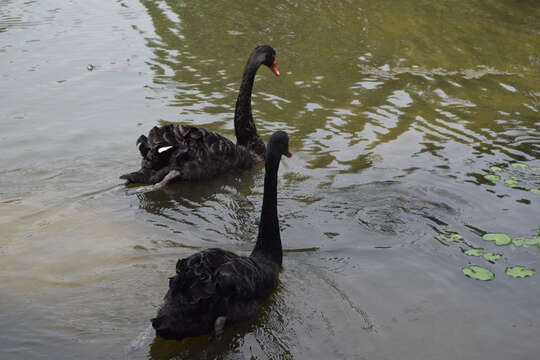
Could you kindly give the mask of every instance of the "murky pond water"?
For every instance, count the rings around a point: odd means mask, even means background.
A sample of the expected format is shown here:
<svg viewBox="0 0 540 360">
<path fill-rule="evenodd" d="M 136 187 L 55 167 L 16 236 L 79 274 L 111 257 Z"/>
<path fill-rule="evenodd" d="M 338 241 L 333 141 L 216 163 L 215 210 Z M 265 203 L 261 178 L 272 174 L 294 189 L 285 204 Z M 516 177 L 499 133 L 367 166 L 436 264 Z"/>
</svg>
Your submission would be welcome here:
<svg viewBox="0 0 540 360">
<path fill-rule="evenodd" d="M 299 1 L 118 1 L 114 2 L 5 0 L 0 3 L 0 230 L 0 359 L 155 359 L 184 358 L 269 359 L 533 359 L 540 355 L 540 244 L 527 245 L 517 238 L 534 239 L 540 227 L 540 135 L 540 4 L 536 1 L 485 1 L 477 4 L 454 1 Z M 181 342 L 158 340 L 148 326 L 164 294 L 176 260 L 199 249 L 216 246 L 247 254 L 254 244 L 262 198 L 264 169 L 260 166 L 241 174 L 229 174 L 207 182 L 174 185 L 152 193 L 124 187 L 118 176 L 140 166 L 134 140 L 157 124 L 173 122 L 201 125 L 233 137 L 232 114 L 243 67 L 252 47 L 265 42 L 276 48 L 281 78 L 262 68 L 255 83 L 253 106 L 256 124 L 265 141 L 277 128 L 290 132 L 293 157 L 282 161 L 278 193 L 285 257 L 280 287 L 257 317 L 246 323 L 228 327 L 221 340 L 204 337 Z M 472 280 L 461 271 L 475 264 L 495 274 L 492 281 Z M 486 233 L 507 233 L 515 242 L 501 246 L 481 238 Z M 505 269 L 519 265 L 537 271 L 530 277 L 512 278 Z M 470 249 L 502 255 L 495 260 L 465 254 Z"/>
</svg>

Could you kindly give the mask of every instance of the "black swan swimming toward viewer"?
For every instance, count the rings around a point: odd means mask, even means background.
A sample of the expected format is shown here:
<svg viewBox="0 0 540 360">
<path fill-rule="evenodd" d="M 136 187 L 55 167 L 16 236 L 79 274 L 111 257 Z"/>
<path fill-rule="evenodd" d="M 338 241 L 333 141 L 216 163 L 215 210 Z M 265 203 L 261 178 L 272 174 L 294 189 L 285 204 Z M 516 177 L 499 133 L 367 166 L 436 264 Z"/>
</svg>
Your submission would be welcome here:
<svg viewBox="0 0 540 360">
<path fill-rule="evenodd" d="M 263 202 L 257 240 L 251 255 L 247 257 L 235 255 L 231 252 L 217 248 L 205 250 L 179 260 L 176 265 L 176 275 L 170 278 L 168 291 L 156 316 L 151 322 L 158 336 L 168 339 L 178 339 L 214 333 L 220 334 L 225 324 L 246 320 L 257 312 L 264 300 L 269 297 L 277 287 L 280 269 L 282 264 L 282 248 L 277 210 L 277 178 L 281 155 L 291 156 L 288 147 L 288 134 L 280 130 L 270 137 L 265 159 L 265 173 Z"/>
<path fill-rule="evenodd" d="M 263 160 L 265 153 L 265 145 L 257 133 L 251 110 L 251 98 L 253 85 L 257 69 L 263 64 L 269 67 L 275 75 L 279 76 L 274 49 L 266 44 L 255 48 L 250 55 L 245 67 L 236 104 L 234 120 L 235 133 L 237 140 L 236 144 L 220 134 L 201 128 L 187 125 L 171 124 L 151 129 L 147 138 L 144 134 L 137 139 L 137 144 L 142 157 L 141 169 L 135 172 L 124 174 L 120 178 L 126 180 L 126 184 L 136 183 L 149 184 L 155 184 L 161 187 L 172 181 L 188 181 L 209 179 L 219 174 L 232 170 L 244 170 Z"/>
</svg>

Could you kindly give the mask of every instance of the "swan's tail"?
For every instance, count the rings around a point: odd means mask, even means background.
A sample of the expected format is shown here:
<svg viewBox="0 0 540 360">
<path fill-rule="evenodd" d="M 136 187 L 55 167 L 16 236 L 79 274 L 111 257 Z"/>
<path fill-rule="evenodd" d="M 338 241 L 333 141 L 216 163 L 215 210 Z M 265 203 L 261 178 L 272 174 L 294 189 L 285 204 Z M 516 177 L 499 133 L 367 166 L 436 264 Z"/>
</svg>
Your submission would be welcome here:
<svg viewBox="0 0 540 360">
<path fill-rule="evenodd" d="M 122 179 L 126 180 L 126 185 L 129 184 L 143 183 L 142 184 L 148 183 L 148 175 L 145 174 L 141 171 L 137 171 L 131 173 L 125 174 L 120 176 L 120 179 Z"/>
<path fill-rule="evenodd" d="M 150 148 L 148 144 L 148 140 L 146 136 L 145 135 L 141 135 L 137 140 L 136 143 L 143 158 L 145 158 Z"/>
</svg>

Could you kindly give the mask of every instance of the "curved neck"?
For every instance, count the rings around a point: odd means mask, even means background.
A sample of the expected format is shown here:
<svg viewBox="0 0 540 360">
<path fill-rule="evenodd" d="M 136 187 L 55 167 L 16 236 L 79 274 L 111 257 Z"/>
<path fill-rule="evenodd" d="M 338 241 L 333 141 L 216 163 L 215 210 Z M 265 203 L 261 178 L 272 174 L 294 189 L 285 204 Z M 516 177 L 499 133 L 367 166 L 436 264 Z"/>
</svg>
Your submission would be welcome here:
<svg viewBox="0 0 540 360">
<path fill-rule="evenodd" d="M 247 146 L 247 144 L 254 140 L 258 139 L 257 131 L 253 119 L 251 109 L 251 101 L 253 85 L 256 73 L 261 64 L 250 57 L 245 67 L 236 104 L 234 121 L 235 133 L 237 140 L 237 145 Z"/>
<path fill-rule="evenodd" d="M 278 216 L 277 209 L 277 178 L 280 160 L 281 155 L 277 155 L 268 154 L 265 164 L 266 171 L 265 173 L 263 203 L 259 227 L 259 231 L 257 241 L 251 256 L 262 256 L 276 263 L 281 266 L 282 262 L 282 246 L 281 242 Z"/>
</svg>

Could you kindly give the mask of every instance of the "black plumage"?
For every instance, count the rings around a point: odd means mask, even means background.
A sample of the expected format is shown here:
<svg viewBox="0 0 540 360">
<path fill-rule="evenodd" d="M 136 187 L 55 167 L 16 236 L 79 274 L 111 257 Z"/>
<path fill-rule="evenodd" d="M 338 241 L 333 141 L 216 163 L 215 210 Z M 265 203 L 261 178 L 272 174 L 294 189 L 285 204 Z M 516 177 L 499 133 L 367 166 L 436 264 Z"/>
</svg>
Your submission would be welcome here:
<svg viewBox="0 0 540 360">
<path fill-rule="evenodd" d="M 176 275 L 170 278 L 169 289 L 156 316 L 151 323 L 159 336 L 170 339 L 181 339 L 220 331 L 226 323 L 245 320 L 254 315 L 264 301 L 277 288 L 282 259 L 282 249 L 277 211 L 277 176 L 281 155 L 291 156 L 288 150 L 288 137 L 285 132 L 279 131 L 270 136 L 266 157 L 263 203 L 257 241 L 251 255 L 247 257 L 237 255 L 229 251 L 215 248 L 199 252 L 178 261 L 176 267 Z"/>
<path fill-rule="evenodd" d="M 251 98 L 254 79 L 258 68 L 263 64 L 271 68 L 275 74 L 279 75 L 276 65 L 275 50 L 267 45 L 256 47 L 250 55 L 245 67 L 235 109 L 234 125 L 237 140 L 236 144 L 220 134 L 199 127 L 176 124 L 152 128 L 148 136 L 142 135 L 138 138 L 137 142 L 142 158 L 141 169 L 135 172 L 124 174 L 120 178 L 126 180 L 126 184 L 134 183 L 157 184 L 163 186 L 172 181 L 188 181 L 209 179 L 219 174 L 232 170 L 245 170 L 264 159 L 265 151 L 265 145 L 257 133 L 251 110 Z"/>
</svg>

